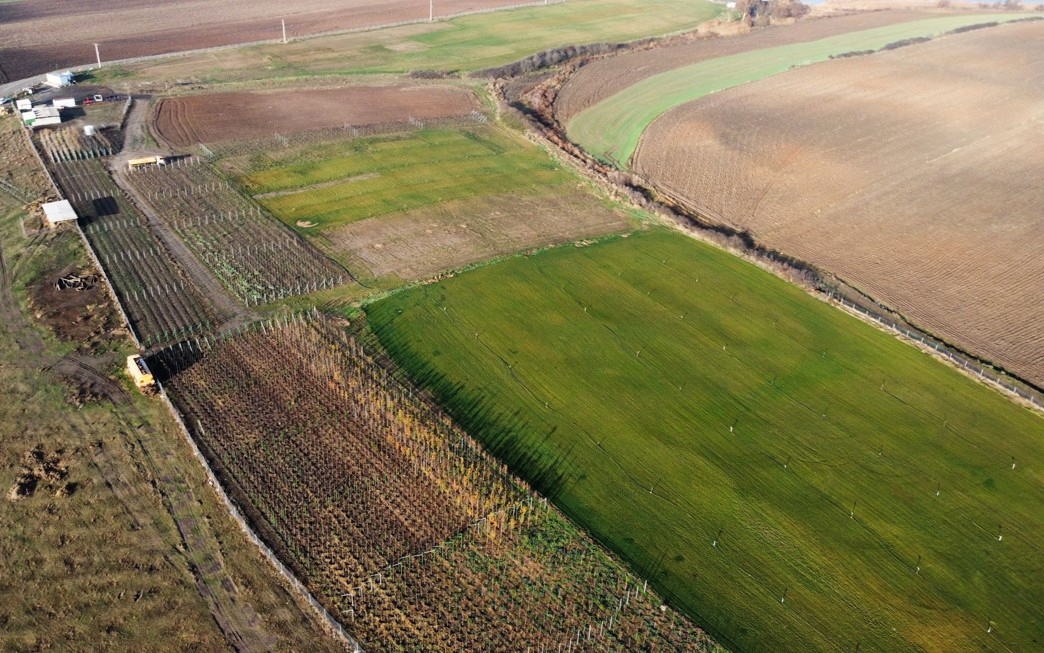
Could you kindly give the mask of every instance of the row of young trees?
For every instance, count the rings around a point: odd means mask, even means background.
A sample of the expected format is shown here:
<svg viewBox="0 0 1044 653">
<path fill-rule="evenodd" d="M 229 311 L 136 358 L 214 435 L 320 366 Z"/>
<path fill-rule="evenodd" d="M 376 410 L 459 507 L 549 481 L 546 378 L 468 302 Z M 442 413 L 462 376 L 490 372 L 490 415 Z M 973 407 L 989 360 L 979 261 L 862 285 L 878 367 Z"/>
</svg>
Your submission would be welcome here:
<svg viewBox="0 0 1044 653">
<path fill-rule="evenodd" d="M 700 650 L 710 645 L 703 633 L 667 609 L 640 583 L 459 430 L 443 414 L 398 380 L 362 345 L 329 320 L 315 314 L 245 327 L 236 333 L 186 342 L 159 352 L 150 362 L 217 472 L 262 535 L 369 651 L 451 651 Z"/>
<path fill-rule="evenodd" d="M 340 285 L 350 280 L 350 275 L 343 268 L 261 209 L 253 200 L 241 194 L 212 167 L 196 158 L 174 160 L 163 166 L 149 166 L 130 173 L 127 178 L 142 198 L 152 206 L 157 216 L 172 228 L 198 259 L 212 271 L 227 289 L 247 305 L 255 305 Z"/>
</svg>

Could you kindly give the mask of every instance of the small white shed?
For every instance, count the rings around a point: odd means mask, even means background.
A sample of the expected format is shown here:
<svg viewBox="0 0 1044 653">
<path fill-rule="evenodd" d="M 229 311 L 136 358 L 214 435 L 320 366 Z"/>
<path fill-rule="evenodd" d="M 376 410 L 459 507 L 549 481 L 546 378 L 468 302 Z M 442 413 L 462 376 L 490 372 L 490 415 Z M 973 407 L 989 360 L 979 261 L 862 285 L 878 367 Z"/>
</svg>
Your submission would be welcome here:
<svg viewBox="0 0 1044 653">
<path fill-rule="evenodd" d="M 56 88 L 64 87 L 72 83 L 73 79 L 73 74 L 69 71 L 65 71 L 63 72 L 57 72 L 47 73 L 45 79 L 46 84 Z"/>
<path fill-rule="evenodd" d="M 76 100 L 73 98 L 55 98 L 52 102 L 53 107 L 57 109 L 66 108 L 74 108 L 76 105 Z"/>
<path fill-rule="evenodd" d="M 18 111 L 23 112 L 32 110 L 32 104 L 31 100 L 23 98 L 23 99 L 17 99 L 15 105 Z"/>
<path fill-rule="evenodd" d="M 74 221 L 78 218 L 68 199 L 55 202 L 45 203 L 42 206 L 47 222 L 52 225 L 62 222 Z"/>
</svg>

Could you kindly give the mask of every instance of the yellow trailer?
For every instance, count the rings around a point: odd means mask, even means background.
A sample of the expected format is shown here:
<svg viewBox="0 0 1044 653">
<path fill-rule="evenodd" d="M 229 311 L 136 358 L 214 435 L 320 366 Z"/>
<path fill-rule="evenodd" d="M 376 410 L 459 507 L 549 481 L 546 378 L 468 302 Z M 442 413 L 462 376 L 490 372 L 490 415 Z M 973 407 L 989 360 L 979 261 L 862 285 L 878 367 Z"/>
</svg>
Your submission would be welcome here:
<svg viewBox="0 0 1044 653">
<path fill-rule="evenodd" d="M 128 162 L 128 169 L 131 170 L 150 165 L 165 165 L 165 158 L 161 156 L 149 156 L 151 157 L 146 157 L 131 159 Z"/>
<path fill-rule="evenodd" d="M 145 393 L 150 393 L 156 391 L 156 384 L 155 379 L 148 367 L 145 361 L 140 355 L 135 354 L 127 357 L 127 370 L 138 389 Z"/>
</svg>

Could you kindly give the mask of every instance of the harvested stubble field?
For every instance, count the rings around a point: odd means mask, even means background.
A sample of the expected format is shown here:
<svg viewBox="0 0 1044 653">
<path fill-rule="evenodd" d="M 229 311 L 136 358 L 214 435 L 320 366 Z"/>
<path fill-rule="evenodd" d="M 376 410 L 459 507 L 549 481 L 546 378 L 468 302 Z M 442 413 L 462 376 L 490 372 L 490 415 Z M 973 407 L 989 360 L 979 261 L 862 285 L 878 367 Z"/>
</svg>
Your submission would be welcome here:
<svg viewBox="0 0 1044 653">
<path fill-rule="evenodd" d="M 0 2 L 0 60 L 0 84 L 64 67 L 88 64 L 94 61 L 94 43 L 99 43 L 105 60 L 113 60 L 281 38 L 281 18 L 286 20 L 288 38 L 332 31 L 354 29 L 428 19 L 428 5 L 414 0 L 310 0 L 295 3 L 290 10 L 284 0 L 254 0 L 247 2 L 230 3 L 220 0 L 162 0 L 145 4 L 132 0 L 86 0 L 71 4 L 62 0 Z M 524 0 L 441 0 L 436 3 L 436 16 L 524 4 Z M 200 25 L 200 16 L 206 16 L 206 24 Z"/>
<path fill-rule="evenodd" d="M 515 258 L 393 295 L 365 307 L 370 325 L 397 362 L 428 389 L 462 426 L 546 493 L 724 644 L 742 651 L 1034 650 L 1044 636 L 1038 608 L 1044 597 L 1038 542 L 1044 535 L 1040 460 L 1044 460 L 1044 421 L 919 351 L 824 304 L 750 264 L 676 233 L 655 230 L 576 249 L 562 248 Z"/>
<path fill-rule="evenodd" d="M 534 145 L 501 127 L 474 126 L 465 128 L 426 130 L 378 137 L 339 141 L 227 158 L 220 163 L 227 170 L 239 173 L 241 182 L 275 216 L 310 236 L 363 277 L 421 278 L 506 253 L 624 230 L 631 225 L 626 213 L 597 199 L 575 178 Z"/>
<path fill-rule="evenodd" d="M 974 13 L 940 14 L 933 18 L 904 22 L 807 41 L 748 51 L 680 66 L 639 80 L 574 116 L 566 125 L 570 138 L 595 155 L 622 167 L 627 167 L 645 129 L 657 118 L 669 109 L 719 91 L 770 77 L 794 68 L 857 52 L 885 49 L 914 40 L 930 38 L 977 25 L 987 25 L 1024 18 L 1028 15 L 1016 13 L 994 14 Z"/>
<path fill-rule="evenodd" d="M 477 651 L 594 649 L 608 651 L 709 651 L 711 640 L 671 610 L 661 610 L 658 598 L 504 469 L 436 409 L 415 396 L 336 323 L 314 316 L 262 324 L 194 347 L 163 350 L 152 361 L 205 453 L 259 531 L 368 651 Z"/>
<path fill-rule="evenodd" d="M 1044 77 L 1036 64 L 1044 55 L 1044 23 L 1021 23 L 966 33 L 891 52 L 821 64 L 733 90 L 675 109 L 655 122 L 643 137 L 635 168 L 661 188 L 710 217 L 751 233 L 768 245 L 828 269 L 901 313 L 914 323 L 1039 385 L 1044 381 L 1044 220 L 1044 202 L 1038 185 L 1044 169 L 1037 136 L 1044 117 Z"/>
<path fill-rule="evenodd" d="M 159 102 L 151 119 L 156 135 L 174 147 L 183 147 L 227 141 L 249 139 L 335 127 L 434 119 L 468 115 L 482 108 L 477 98 L 468 90 L 459 87 L 416 84 L 400 85 L 382 86 L 350 86 L 332 89 L 288 90 L 264 92 L 216 93 L 163 99 Z"/>
<path fill-rule="evenodd" d="M 495 13 L 462 17 L 449 20 L 329 36 L 284 44 L 270 44 L 127 65 L 118 72 L 151 82 L 191 79 L 226 81 L 353 73 L 475 70 L 509 63 L 542 50 L 572 44 L 625 41 L 694 28 L 722 12 L 723 6 L 700 0 L 571 0 Z"/>
</svg>

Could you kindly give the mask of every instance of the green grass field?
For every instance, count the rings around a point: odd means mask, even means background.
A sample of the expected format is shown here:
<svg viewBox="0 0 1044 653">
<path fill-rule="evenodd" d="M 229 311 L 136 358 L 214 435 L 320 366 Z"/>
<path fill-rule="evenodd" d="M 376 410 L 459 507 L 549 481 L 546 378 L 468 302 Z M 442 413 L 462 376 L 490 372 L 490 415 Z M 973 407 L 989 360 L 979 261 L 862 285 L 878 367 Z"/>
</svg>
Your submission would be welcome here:
<svg viewBox="0 0 1044 653">
<path fill-rule="evenodd" d="M 632 0 L 571 0 L 543 6 L 528 7 L 417 24 L 296 41 L 288 44 L 266 45 L 127 66 L 124 72 L 152 80 L 198 73 L 213 81 L 355 73 L 401 73 L 413 70 L 470 71 L 506 64 L 542 50 L 573 44 L 626 41 L 691 29 L 723 13 L 724 6 L 700 0 L 646 0 L 638 4 Z"/>
<path fill-rule="evenodd" d="M 911 38 L 936 36 L 962 26 L 996 21 L 1001 22 L 1022 18 L 1027 14 L 968 14 L 915 21 L 808 42 L 757 50 L 696 63 L 649 77 L 620 91 L 575 116 L 566 127 L 569 137 L 601 160 L 625 167 L 636 149 L 642 133 L 657 118 L 672 108 L 718 91 L 766 78 L 794 67 L 817 63 L 846 52 L 880 49 L 890 43 Z"/>
<path fill-rule="evenodd" d="M 920 352 L 734 257 L 675 233 L 652 230 L 582 248 L 566 247 L 512 259 L 390 296 L 365 308 L 371 327 L 399 364 L 437 396 L 457 420 L 647 578 L 685 612 L 736 651 L 833 650 L 1026 651 L 1040 649 L 1044 634 L 1040 541 L 1044 538 L 1044 420 Z"/>
<path fill-rule="evenodd" d="M 496 195 L 519 192 L 538 194 L 554 193 L 556 186 L 576 180 L 543 151 L 504 129 L 491 127 L 475 127 L 466 129 L 440 129 L 299 148 L 294 155 L 241 178 L 246 187 L 276 216 L 294 228 L 298 221 L 310 222 L 320 229 L 338 226 L 366 218 L 482 195 Z"/>
</svg>

